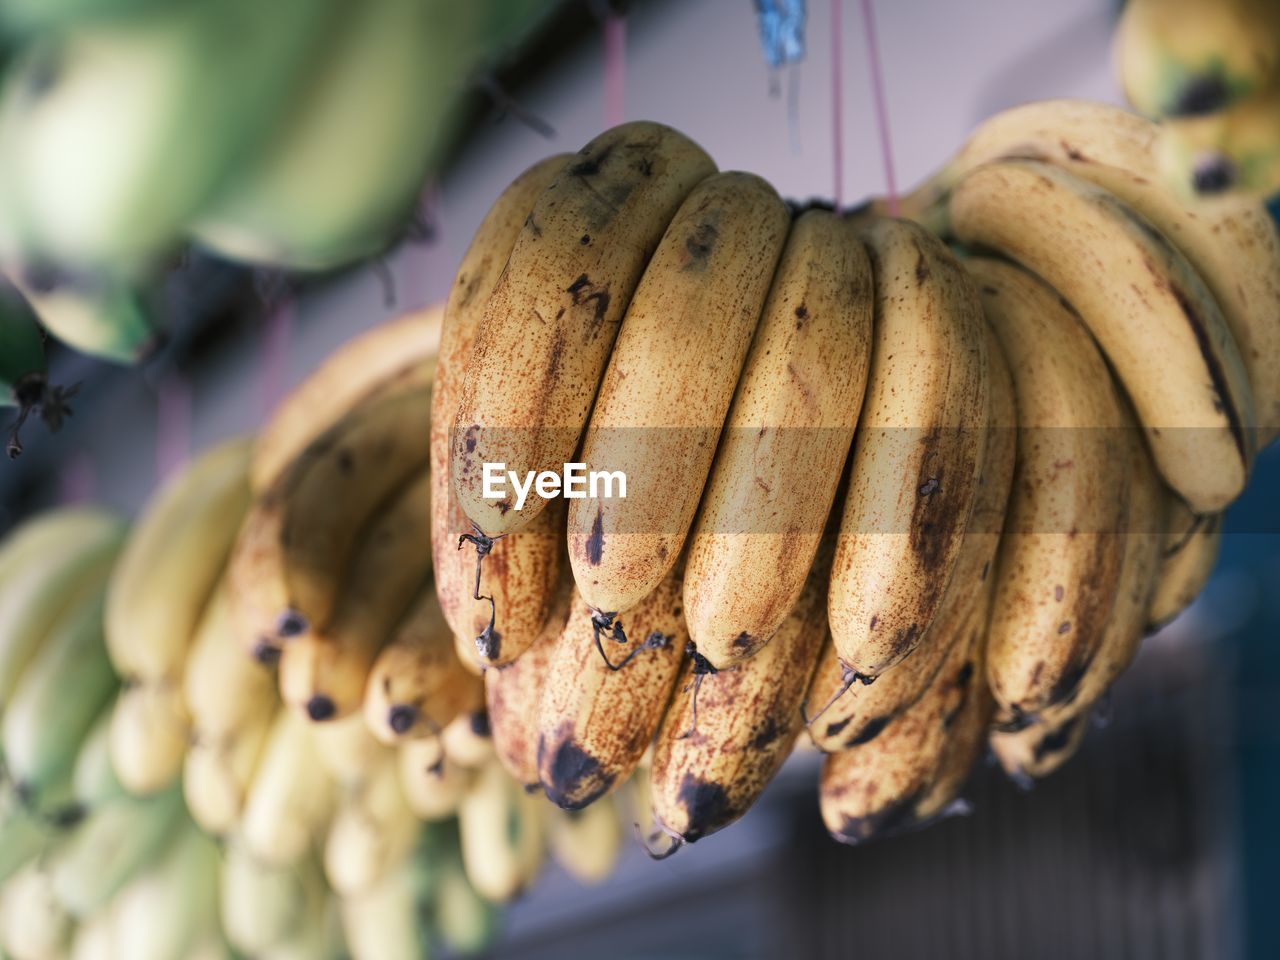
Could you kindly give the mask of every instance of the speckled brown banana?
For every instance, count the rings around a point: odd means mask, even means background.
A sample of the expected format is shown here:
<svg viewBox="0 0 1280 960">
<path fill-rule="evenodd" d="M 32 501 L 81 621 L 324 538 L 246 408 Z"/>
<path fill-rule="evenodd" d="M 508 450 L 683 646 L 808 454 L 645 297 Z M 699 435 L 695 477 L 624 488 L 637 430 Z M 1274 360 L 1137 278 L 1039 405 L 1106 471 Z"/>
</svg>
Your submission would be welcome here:
<svg viewBox="0 0 1280 960">
<path fill-rule="evenodd" d="M 789 229 L 790 216 L 773 187 L 754 175 L 730 171 L 704 180 L 685 200 L 659 243 L 630 304 L 600 388 L 579 457 L 589 471 L 619 471 L 627 478 L 626 498 L 574 499 L 569 507 L 568 542 L 571 565 L 581 597 L 606 621 L 636 605 L 656 588 L 678 560 L 696 513 L 729 408 Z"/>
<path fill-rule="evenodd" d="M 808 693 L 807 707 L 812 715 L 807 728 L 815 746 L 830 753 L 871 741 L 922 696 L 947 659 L 955 643 L 968 636 L 974 616 L 987 616 L 986 586 L 993 574 L 1015 466 L 1017 416 L 1010 373 L 999 343 L 987 329 L 991 412 L 978 497 L 953 576 L 928 637 L 913 653 L 870 685 L 858 684 L 841 664 L 833 644 L 825 644 Z"/>
<path fill-rule="evenodd" d="M 334 352 L 282 400 L 258 436 L 250 469 L 250 484 L 255 493 L 264 494 L 308 446 L 329 429 L 384 390 L 388 381 L 395 381 L 435 354 L 442 341 L 443 306 L 438 304 L 401 315 L 351 339 Z"/>
<path fill-rule="evenodd" d="M 926 638 L 953 573 L 974 506 L 984 452 L 989 378 L 981 308 L 971 280 L 942 243 L 915 224 L 882 218 L 864 229 L 876 282 L 870 375 L 854 447 L 831 580 L 828 608 L 836 651 L 844 665 L 864 678 L 875 678 L 899 662 Z"/>
<path fill-rule="evenodd" d="M 1195 599 L 1208 581 L 1217 559 L 1221 545 L 1223 516 L 1219 514 L 1196 516 L 1175 496 L 1170 495 L 1167 500 L 1164 524 L 1165 534 L 1158 576 L 1148 613 L 1148 630 L 1153 631 L 1170 622 Z"/>
<path fill-rule="evenodd" d="M 803 726 L 800 707 L 826 633 L 822 588 L 826 568 L 812 573 L 799 600 L 770 643 L 754 656 L 715 673 L 706 673 L 705 662 L 694 657 L 687 661 L 655 743 L 649 778 L 654 822 L 672 841 L 671 850 L 722 829 L 741 817 L 754 803 L 790 753 Z"/>
<path fill-rule="evenodd" d="M 672 693 L 689 639 L 682 608 L 682 579 L 674 570 L 656 589 L 623 617 L 626 643 L 605 641 L 613 668 L 598 654 L 590 607 L 575 594 L 568 621 L 552 652 L 538 711 L 537 763 L 539 779 L 548 798 L 555 804 L 575 811 L 612 792 L 632 774 L 655 736 Z"/>
<path fill-rule="evenodd" d="M 843 470 L 862 403 L 870 357 L 872 282 L 869 260 L 852 226 L 829 211 L 810 210 L 794 221 L 733 401 L 690 540 L 684 598 L 689 629 L 698 651 L 717 667 L 725 668 L 768 642 L 798 598 L 813 561 Z"/>
<path fill-rule="evenodd" d="M 485 696 L 494 749 L 502 765 L 511 776 L 524 787 L 532 789 L 538 787 L 538 721 L 539 707 L 553 654 L 570 612 L 572 592 L 568 578 L 559 588 L 551 616 L 533 645 L 517 660 L 505 667 L 486 669 L 484 678 Z"/>
<path fill-rule="evenodd" d="M 363 704 L 365 720 L 374 736 L 384 743 L 392 744 L 437 734 L 458 715 L 481 706 L 484 700 L 483 681 L 468 670 L 455 653 L 454 636 L 443 616 L 433 584 L 427 584 L 422 590 L 389 644 L 378 655 L 370 672 Z"/>
<path fill-rule="evenodd" d="M 487 303 L 462 387 L 453 436 L 452 485 L 463 511 L 485 536 L 494 537 L 515 532 L 532 521 L 548 501 L 534 493 L 521 511 L 513 510 L 513 496 L 492 500 L 483 498 L 483 463 L 501 463 L 522 477 L 529 471 L 557 470 L 572 460 L 628 302 L 659 240 L 681 202 L 695 185 L 715 171 L 715 164 L 697 145 L 672 129 L 652 122 L 631 122 L 606 131 L 584 147 L 538 199 L 514 245 L 507 266 Z"/>
<path fill-rule="evenodd" d="M 1088 663 L 1076 688 L 1061 705 L 1051 706 L 1041 712 L 1041 719 L 1052 726 L 1079 714 L 1099 701 L 1134 658 L 1144 635 L 1159 574 L 1162 548 L 1166 494 L 1145 445 L 1137 434 L 1136 425 L 1129 442 L 1131 469 L 1128 491 L 1129 507 L 1125 530 L 1120 536 L 1123 549 L 1116 597 L 1097 652 Z"/>
<path fill-rule="evenodd" d="M 1006 716 L 1031 716 L 1070 697 L 1099 648 L 1119 586 L 1131 459 L 1126 433 L 1133 428 L 1104 361 L 1087 330 L 1070 306 L 1042 281 L 1013 264 L 975 257 L 966 264 L 979 286 L 988 319 L 1004 350 L 1012 372 L 1021 432 L 1014 483 L 998 563 L 987 660 L 988 678 L 994 697 Z"/>
<path fill-rule="evenodd" d="M 1056 721 L 1046 720 L 1035 722 L 1017 731 L 991 729 L 989 736 L 989 743 L 993 753 L 1008 776 L 1023 787 L 1030 787 L 1034 779 L 1040 779 L 1054 772 L 1076 753 L 1088 730 L 1092 716 L 1091 710 L 1083 709 Z"/>
<path fill-rule="evenodd" d="M 981 743 L 981 731 L 990 712 L 989 697 L 983 682 L 983 616 L 971 616 L 965 635 L 953 645 L 945 662 L 919 700 L 890 723 L 874 740 L 829 755 L 824 761 L 819 790 L 819 805 L 825 826 L 833 838 L 851 845 L 914 826 L 939 813 L 950 799 L 937 785 L 940 781 L 957 789 L 954 759 L 971 762 Z M 989 598 L 990 587 L 982 592 Z"/>
<path fill-rule="evenodd" d="M 1252 197 L 1219 198 L 1192 206 L 1162 177 L 1156 145 L 1161 127 L 1144 117 L 1108 104 L 1077 100 L 1059 99 L 1019 105 L 988 118 L 973 133 L 964 147 L 937 173 L 902 202 L 903 215 L 928 220 L 934 207 L 964 174 L 983 163 L 1014 157 L 1043 159 L 1113 194 L 1154 225 L 1192 263 L 1217 301 L 1236 341 L 1253 391 L 1261 448 L 1280 432 L 1280 325 L 1273 320 L 1280 312 L 1280 232 L 1264 205 Z"/>
<path fill-rule="evenodd" d="M 426 548 L 430 519 L 430 478 L 425 466 L 395 494 L 365 531 L 353 554 L 350 572 L 340 590 L 336 612 L 324 629 L 310 631 L 286 644 L 280 661 L 279 680 L 282 699 L 292 708 L 303 711 L 312 721 L 321 722 L 347 717 L 360 709 L 373 662 L 427 581 L 430 570 L 430 555 Z"/>
<path fill-rule="evenodd" d="M 1066 171 L 1036 160 L 994 162 L 971 171 L 953 187 L 947 206 L 948 230 L 961 242 L 997 250 L 1037 273 L 1071 302 L 1097 340 L 1134 405 L 1162 477 L 1195 511 L 1220 511 L 1238 495 L 1247 481 L 1253 458 L 1255 417 L 1251 390 L 1238 347 L 1218 305 L 1195 270 L 1163 234 L 1110 193 Z"/>
<path fill-rule="evenodd" d="M 471 533 L 471 524 L 451 488 L 449 459 L 452 430 L 462 383 L 484 309 L 535 202 L 567 164 L 569 156 L 561 153 L 541 161 L 521 173 L 500 195 L 482 221 L 459 265 L 445 310 L 431 411 L 432 545 L 436 588 L 446 620 L 459 637 L 469 638 L 467 657 L 483 665 L 502 665 L 515 659 L 534 641 L 548 617 L 559 575 L 564 509 L 544 510 L 527 529 L 494 542 L 484 562 L 479 594 L 492 600 L 476 600 L 476 552 L 461 548 L 460 536 Z M 483 653 L 474 645 L 477 637 L 485 637 Z"/>
</svg>

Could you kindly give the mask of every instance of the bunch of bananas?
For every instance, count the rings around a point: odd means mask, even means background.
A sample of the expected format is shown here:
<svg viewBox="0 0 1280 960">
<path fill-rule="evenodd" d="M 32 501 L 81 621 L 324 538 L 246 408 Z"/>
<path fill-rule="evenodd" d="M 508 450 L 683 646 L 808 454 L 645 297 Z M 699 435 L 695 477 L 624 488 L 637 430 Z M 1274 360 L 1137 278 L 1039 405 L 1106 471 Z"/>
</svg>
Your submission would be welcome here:
<svg viewBox="0 0 1280 960">
<path fill-rule="evenodd" d="M 0 269 L 21 289 L 52 333 L 78 350 L 127 364 L 147 352 L 157 326 L 145 293 L 154 283 L 148 279 L 178 245 L 190 239 L 229 259 L 299 271 L 336 268 L 383 251 L 404 231 L 427 176 L 439 167 L 463 116 L 465 83 L 503 59 L 554 7 L 538 0 L 479 0 L 461 5 L 443 0 L 273 0 L 11 0 L 0 9 L 0 47 L 13 47 L 11 63 L 0 63 Z"/>
<path fill-rule="evenodd" d="M 1129 0 L 1117 29 L 1115 52 L 1121 83 L 1130 102 L 1140 112 L 1164 120 L 1158 151 L 1161 174 L 1185 196 L 1211 198 L 1230 191 L 1265 196 L 1280 190 L 1280 3 L 1270 0 Z"/>
<path fill-rule="evenodd" d="M 1244 489 L 1255 452 L 1280 426 L 1280 238 L 1259 203 L 1191 214 L 1156 176 L 1155 125 L 1109 106 L 1056 100 L 992 117 L 947 167 L 902 201 L 908 219 L 890 219 L 876 202 L 847 217 L 825 209 L 790 210 L 767 183 L 749 173 L 721 172 L 691 140 L 657 123 L 628 123 L 528 170 L 498 198 L 463 260 L 444 316 L 431 417 L 432 533 L 437 599 L 462 655 L 481 667 L 496 754 L 512 777 L 570 811 L 587 807 L 639 773 L 651 804 L 655 856 L 723 828 L 747 811 L 804 733 L 826 756 L 818 793 L 831 835 L 851 843 L 928 821 L 952 808 L 984 741 L 1016 779 L 1044 776 L 1072 754 L 1089 716 L 1151 627 L 1172 617 L 1203 587 L 1217 552 L 1220 513 Z M 563 498 L 541 480 L 569 463 L 626 475 L 626 496 Z M 380 697 L 369 720 L 423 717 L 423 703 Z"/>
</svg>

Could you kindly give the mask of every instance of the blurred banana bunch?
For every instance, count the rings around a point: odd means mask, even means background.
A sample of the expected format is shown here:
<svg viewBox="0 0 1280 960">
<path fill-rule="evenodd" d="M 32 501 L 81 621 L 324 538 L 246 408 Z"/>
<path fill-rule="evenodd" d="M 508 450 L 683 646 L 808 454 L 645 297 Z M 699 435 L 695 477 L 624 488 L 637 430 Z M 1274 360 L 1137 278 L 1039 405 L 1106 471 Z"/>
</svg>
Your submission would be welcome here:
<svg viewBox="0 0 1280 960">
<path fill-rule="evenodd" d="M 556 5 L 536 0 L 364 0 L 272 0 L 7 0 L 0 8 L 0 268 L 22 292 L 48 331 L 77 350 L 120 362 L 133 362 L 148 351 L 157 325 L 145 292 L 167 256 L 189 239 L 228 259 L 289 270 L 329 270 L 377 254 L 404 232 L 426 180 L 439 169 L 458 127 L 471 81 L 504 60 Z"/>
<path fill-rule="evenodd" d="M 1185 199 L 1203 199 L 1231 193 L 1264 198 L 1280 189 L 1280 2 L 1273 0 L 1129 0 L 1118 26 L 1115 44 L 1116 65 L 1125 95 L 1136 110 L 1163 121 L 1156 150 L 1162 174 Z"/>
</svg>

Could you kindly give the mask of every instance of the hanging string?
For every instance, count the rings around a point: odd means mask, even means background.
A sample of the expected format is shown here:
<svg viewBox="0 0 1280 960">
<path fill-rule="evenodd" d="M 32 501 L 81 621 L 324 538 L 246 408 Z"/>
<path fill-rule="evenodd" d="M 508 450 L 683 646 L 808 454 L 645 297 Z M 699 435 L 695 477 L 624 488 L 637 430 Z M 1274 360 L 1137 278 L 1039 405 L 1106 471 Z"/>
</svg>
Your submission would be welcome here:
<svg viewBox="0 0 1280 960">
<path fill-rule="evenodd" d="M 832 107 L 833 171 L 833 201 L 837 214 L 843 206 L 842 184 L 843 162 L 842 105 L 842 0 L 831 0 L 831 47 Z"/>
<path fill-rule="evenodd" d="M 185 376 L 176 369 L 170 369 L 158 382 L 156 388 L 156 443 L 155 448 L 157 481 L 161 484 L 186 462 L 191 450 L 192 416 L 192 401 L 190 384 Z"/>
<path fill-rule="evenodd" d="M 295 300 L 291 291 L 285 291 L 275 303 L 268 301 L 268 310 L 265 326 L 259 389 L 261 413 L 264 421 L 270 416 L 284 395 L 288 379 L 288 351 L 291 343 L 296 310 Z"/>
<path fill-rule="evenodd" d="M 899 202 L 894 173 L 894 167 L 883 77 L 871 0 L 861 0 L 865 32 L 867 43 L 872 86 L 887 193 L 887 210 L 891 216 L 899 215 Z"/>
<path fill-rule="evenodd" d="M 612 128 L 625 120 L 625 66 L 626 22 L 624 14 L 611 9 L 603 22 L 604 45 L 604 73 L 605 125 Z"/>
</svg>

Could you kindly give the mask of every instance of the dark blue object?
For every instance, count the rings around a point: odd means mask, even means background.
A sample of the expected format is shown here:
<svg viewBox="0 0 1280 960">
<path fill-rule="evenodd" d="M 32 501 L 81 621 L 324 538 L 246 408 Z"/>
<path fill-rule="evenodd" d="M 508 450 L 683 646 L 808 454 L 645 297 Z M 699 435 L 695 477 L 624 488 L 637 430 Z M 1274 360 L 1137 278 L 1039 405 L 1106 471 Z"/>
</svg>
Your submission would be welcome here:
<svg viewBox="0 0 1280 960">
<path fill-rule="evenodd" d="M 786 64 L 800 62 L 804 56 L 804 30 L 806 18 L 806 0 L 754 0 L 759 26 L 760 36 L 766 62 L 771 67 L 776 68 Z"/>
</svg>

